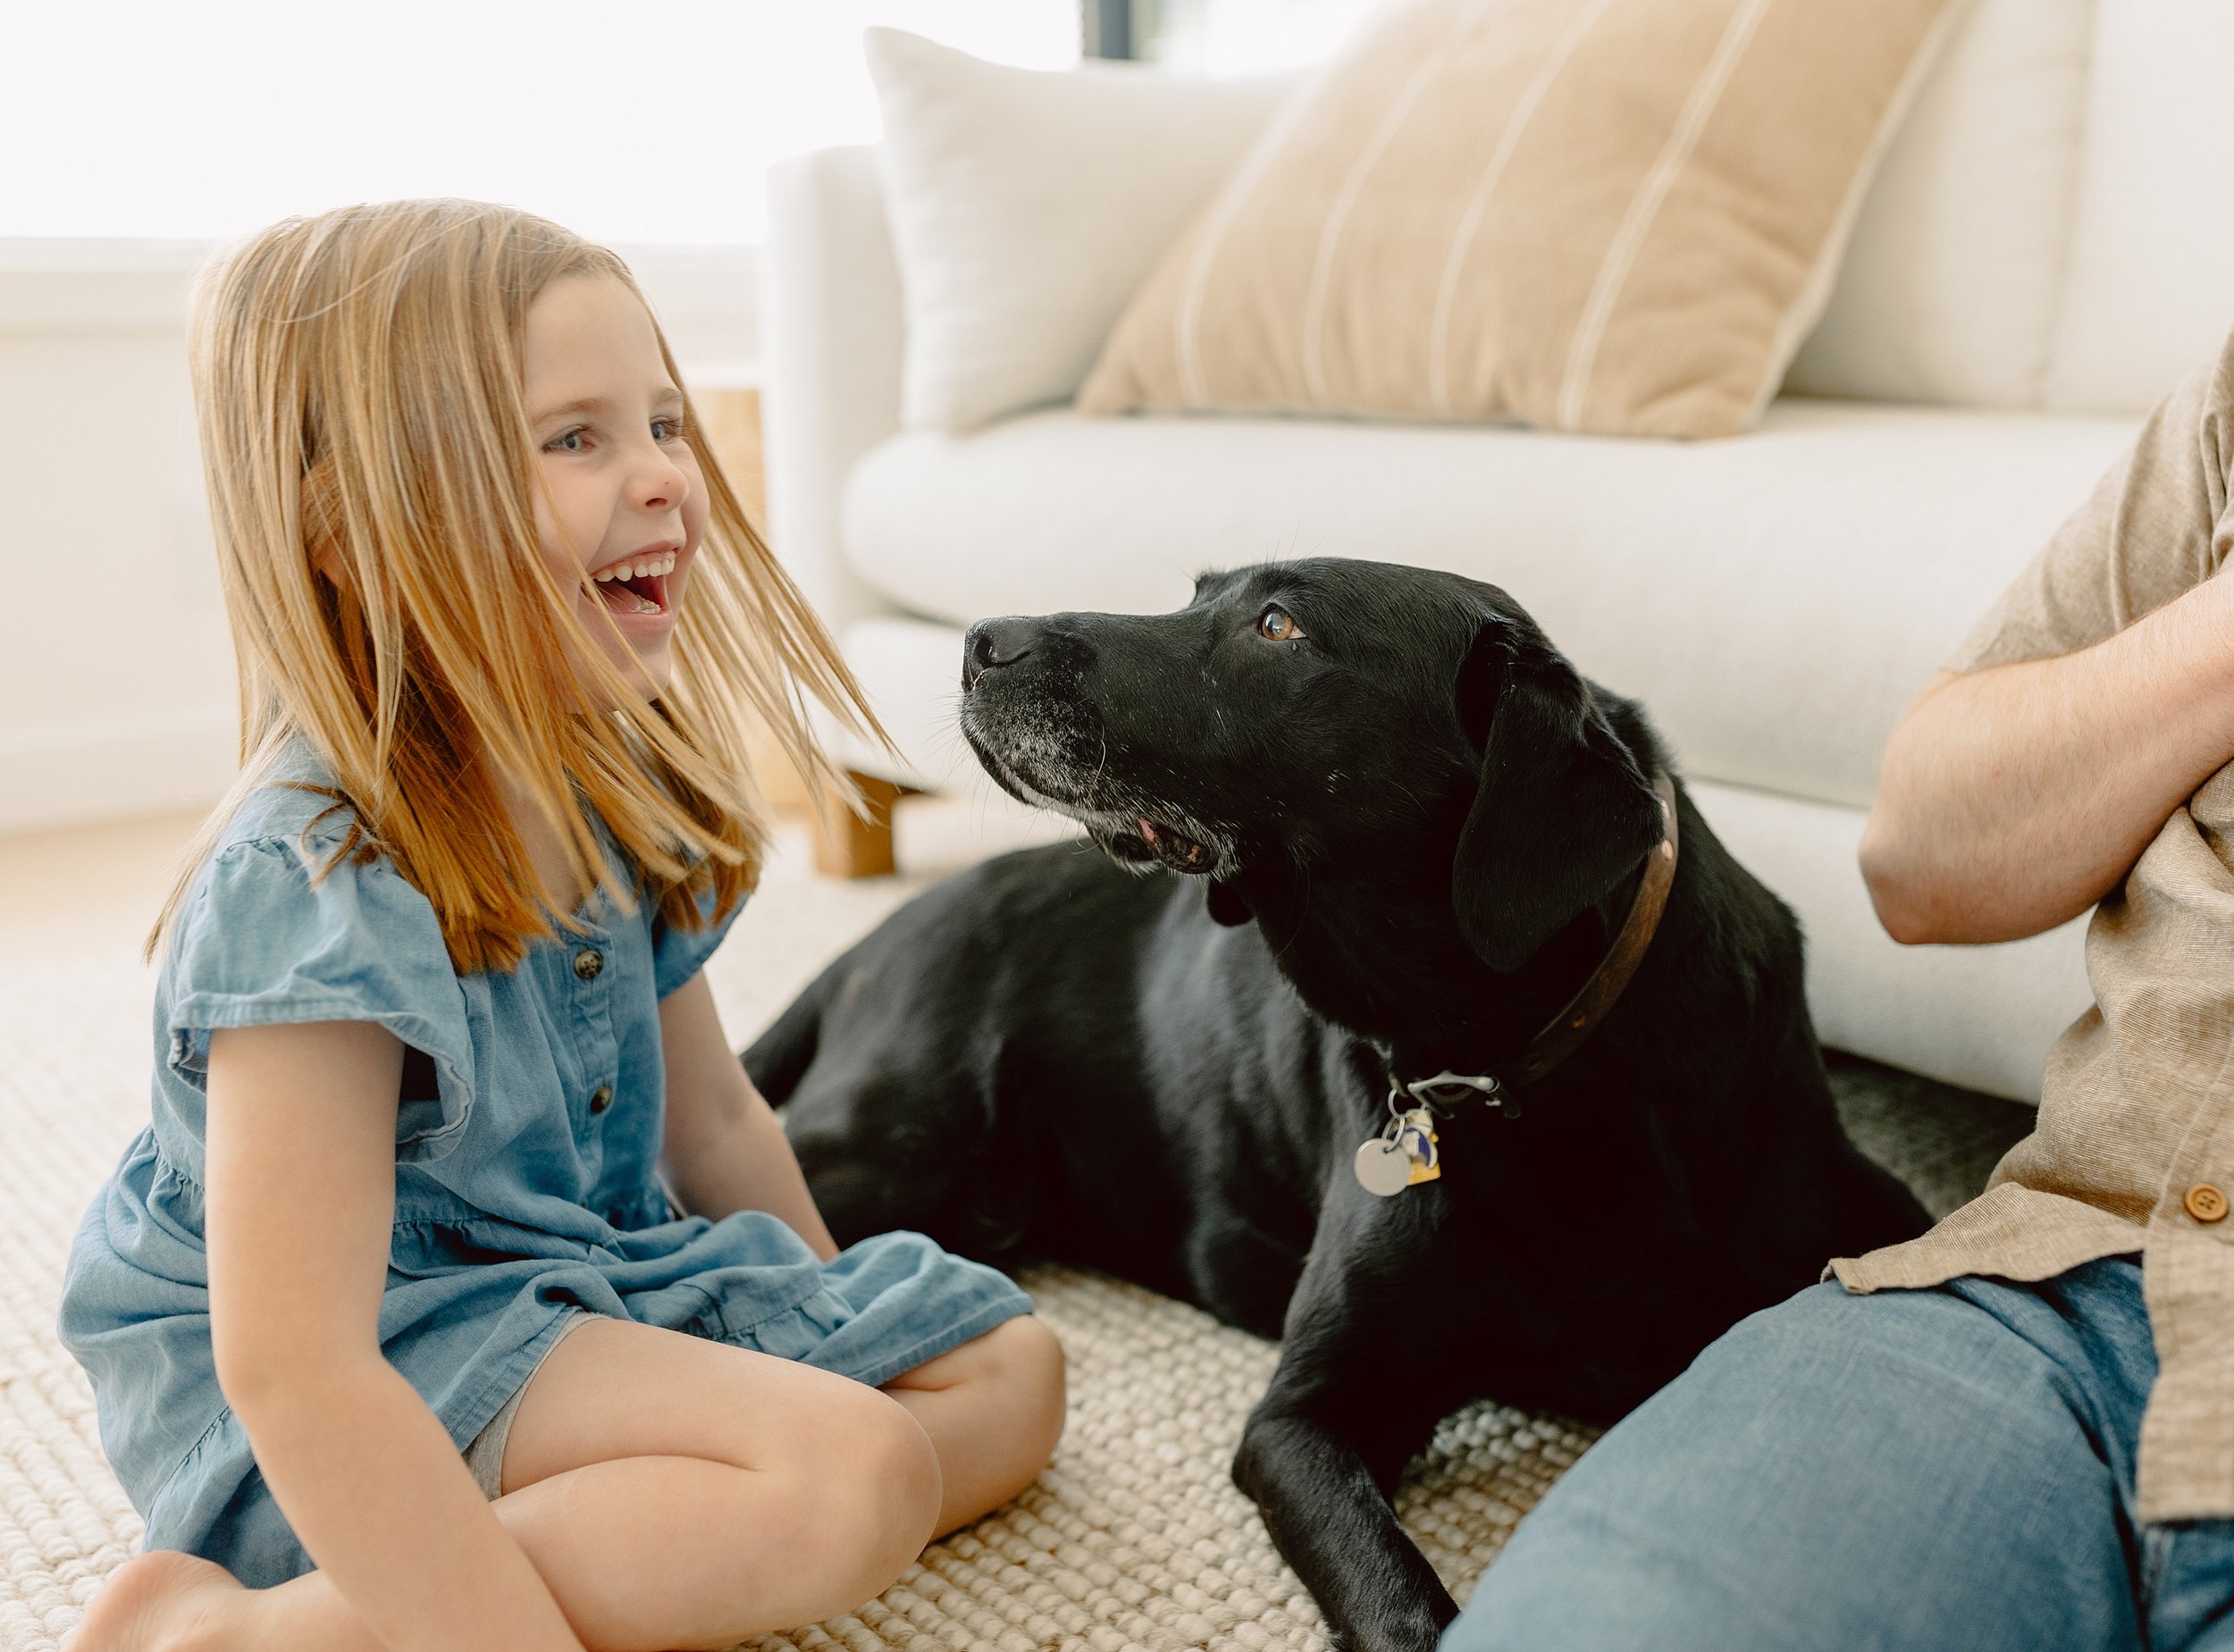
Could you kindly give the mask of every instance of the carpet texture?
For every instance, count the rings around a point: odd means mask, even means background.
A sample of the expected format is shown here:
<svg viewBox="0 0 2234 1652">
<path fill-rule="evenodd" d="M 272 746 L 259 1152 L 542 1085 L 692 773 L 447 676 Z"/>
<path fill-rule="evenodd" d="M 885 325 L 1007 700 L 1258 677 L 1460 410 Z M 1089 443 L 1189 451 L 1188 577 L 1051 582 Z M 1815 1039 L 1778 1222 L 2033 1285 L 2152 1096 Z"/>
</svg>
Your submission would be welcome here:
<svg viewBox="0 0 2234 1652">
<path fill-rule="evenodd" d="M 1023 1281 L 1071 1355 L 1069 1430 L 1052 1467 L 1019 1501 L 934 1547 L 883 1597 L 853 1614 L 756 1643 L 808 1652 L 1113 1652 L 1324 1647 L 1320 1617 L 1226 1473 L 1242 1420 L 1273 1369 L 1275 1347 L 1130 1285 L 1063 1270 L 1041 1270 Z M 128 959 L 0 960 L 0 1639 L 5 1652 L 48 1652 L 110 1572 L 136 1550 L 141 1525 L 101 1458 L 87 1383 L 53 1336 L 55 1312 L 70 1234 L 123 1145 L 146 1120 L 150 975 Z M 1447 1420 L 1407 1476 L 1398 1504 L 1403 1521 L 1461 1601 L 1525 1510 L 1590 1442 L 1586 1429 L 1480 1404 Z M 728 1027 L 743 1041 L 827 960 L 918 886 L 898 879 L 842 886 L 807 877 L 794 854 L 779 863 L 710 970 Z M 1852 1130 L 1941 1211 L 1974 1191 L 2002 1149 L 2028 1126 L 2028 1111 L 1859 1062 L 1839 1061 L 1834 1074 Z"/>
</svg>

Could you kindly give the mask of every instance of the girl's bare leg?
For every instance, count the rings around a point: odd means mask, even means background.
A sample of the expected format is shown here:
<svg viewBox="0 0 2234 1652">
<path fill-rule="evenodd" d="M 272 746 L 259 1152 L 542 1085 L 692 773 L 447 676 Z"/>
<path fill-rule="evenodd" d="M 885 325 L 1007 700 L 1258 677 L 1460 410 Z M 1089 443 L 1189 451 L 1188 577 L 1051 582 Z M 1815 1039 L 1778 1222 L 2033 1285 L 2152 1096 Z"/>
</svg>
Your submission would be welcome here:
<svg viewBox="0 0 2234 1652">
<path fill-rule="evenodd" d="M 944 1489 L 936 1533 L 942 1537 L 1013 1498 L 1035 1480 L 1050 1458 L 1062 1430 L 1065 1412 L 1064 1357 L 1060 1344 L 1043 1321 L 1029 1316 L 1017 1318 L 903 1374 L 885 1386 L 926 1430 L 937 1452 Z"/>
<path fill-rule="evenodd" d="M 944 1513 L 938 1459 L 924 1430 L 894 1398 L 825 1371 L 629 1322 L 602 1320 L 571 1335 L 549 1357 L 524 1397 L 508 1441 L 498 1512 L 545 1581 L 581 1640 L 594 1652 L 651 1652 L 727 1646 L 759 1632 L 818 1621 L 873 1598 L 918 1555 Z M 322 1574 L 313 1572 L 274 1589 L 249 1591 L 209 1563 L 174 1554 L 148 1554 L 125 1566 L 95 1603 L 70 1644 L 71 1652 L 184 1652 L 199 1647 L 232 1652 L 380 1652 L 376 1643 Z"/>
</svg>

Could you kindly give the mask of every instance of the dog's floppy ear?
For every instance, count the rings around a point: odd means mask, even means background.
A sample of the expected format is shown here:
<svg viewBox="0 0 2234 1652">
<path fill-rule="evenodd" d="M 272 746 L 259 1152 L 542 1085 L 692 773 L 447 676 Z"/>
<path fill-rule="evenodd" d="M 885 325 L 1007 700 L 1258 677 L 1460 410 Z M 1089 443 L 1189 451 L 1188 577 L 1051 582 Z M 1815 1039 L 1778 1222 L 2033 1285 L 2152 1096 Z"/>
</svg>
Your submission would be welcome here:
<svg viewBox="0 0 2234 1652">
<path fill-rule="evenodd" d="M 1475 953 L 1499 972 L 1515 970 L 1584 909 L 1600 898 L 1660 840 L 1665 827 L 1658 795 L 1570 663 L 1528 625 L 1499 617 L 1483 624 L 1474 641 L 1457 684 L 1461 721 L 1472 733 L 1487 718 L 1476 792 L 1459 840 L 1453 875 L 1453 902 L 1460 928 Z"/>
</svg>

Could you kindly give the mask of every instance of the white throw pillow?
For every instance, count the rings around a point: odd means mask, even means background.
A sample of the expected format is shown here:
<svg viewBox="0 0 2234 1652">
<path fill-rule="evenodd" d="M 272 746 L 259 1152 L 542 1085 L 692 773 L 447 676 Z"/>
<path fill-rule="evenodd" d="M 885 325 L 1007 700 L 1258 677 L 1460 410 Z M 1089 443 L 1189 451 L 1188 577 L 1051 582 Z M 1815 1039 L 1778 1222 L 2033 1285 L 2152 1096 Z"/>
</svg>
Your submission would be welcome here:
<svg viewBox="0 0 2234 1652">
<path fill-rule="evenodd" d="M 886 125 L 880 156 L 906 316 L 903 414 L 908 425 L 962 432 L 1031 406 L 1067 400 L 1077 391 L 1122 308 L 1207 195 L 1234 164 L 1292 86 L 1292 78 L 1219 82 L 1113 64 L 1056 73 L 996 66 L 902 31 L 869 29 L 865 44 Z"/>
<path fill-rule="evenodd" d="M 1828 307 L 1785 378 L 1788 392 L 1859 398 L 2012 407 L 2039 406 L 2055 331 L 2080 138 L 2094 0 L 1975 0 L 1930 74 L 1869 187 Z"/>
<path fill-rule="evenodd" d="M 2076 226 L 2046 403 L 2054 409 L 2079 412 L 2145 412 L 2216 348 L 2234 322 L 2234 212 L 2230 212 L 2225 180 L 2234 152 L 2234 4 L 2228 0 L 2099 0 Z"/>
</svg>

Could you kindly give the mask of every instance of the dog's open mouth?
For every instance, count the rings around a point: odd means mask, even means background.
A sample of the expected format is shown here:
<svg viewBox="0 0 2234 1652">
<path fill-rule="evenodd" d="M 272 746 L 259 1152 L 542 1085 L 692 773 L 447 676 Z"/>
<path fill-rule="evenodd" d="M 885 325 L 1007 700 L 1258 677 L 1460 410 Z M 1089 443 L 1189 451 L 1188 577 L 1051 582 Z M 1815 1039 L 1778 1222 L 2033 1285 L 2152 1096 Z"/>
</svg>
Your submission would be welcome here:
<svg viewBox="0 0 2234 1652">
<path fill-rule="evenodd" d="M 961 721 L 963 734 L 988 772 L 1005 791 L 1023 802 L 1062 814 L 1084 825 L 1094 841 L 1114 860 L 1138 869 L 1156 866 L 1184 874 L 1222 875 L 1230 869 L 1232 844 L 1217 839 L 1217 827 L 1190 821 L 1190 830 L 1171 823 L 1171 817 L 1187 813 L 1179 804 L 1161 804 L 1117 786 L 1100 784 L 1107 757 L 1107 742 L 1090 733 L 1076 734 L 1042 716 L 1023 719 L 987 711 L 975 691 L 964 699 Z"/>
<path fill-rule="evenodd" d="M 1175 871 L 1186 873 L 1208 872 L 1217 858 L 1209 847 L 1172 827 L 1142 817 L 1136 821 L 1137 833 L 1119 834 L 1114 843 L 1115 851 L 1125 858 L 1155 861 Z"/>
</svg>

